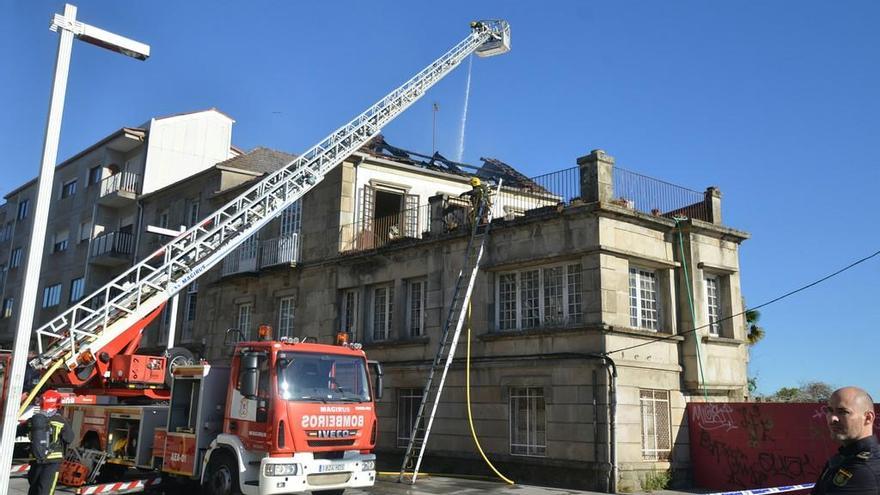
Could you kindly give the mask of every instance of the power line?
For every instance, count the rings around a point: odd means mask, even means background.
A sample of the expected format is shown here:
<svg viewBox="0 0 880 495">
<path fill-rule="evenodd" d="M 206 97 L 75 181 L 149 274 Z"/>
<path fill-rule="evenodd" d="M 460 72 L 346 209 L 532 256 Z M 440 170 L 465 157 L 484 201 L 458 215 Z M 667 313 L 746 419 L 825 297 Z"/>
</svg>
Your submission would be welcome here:
<svg viewBox="0 0 880 495">
<path fill-rule="evenodd" d="M 721 318 L 712 323 L 698 327 L 684 332 L 658 337 L 652 337 L 649 341 L 609 351 L 603 354 L 610 354 L 633 349 L 661 341 L 672 340 L 679 336 L 686 335 L 708 327 L 713 324 L 732 319 L 744 315 L 749 311 L 753 311 L 762 308 L 819 284 L 840 274 L 880 254 L 879 250 L 815 281 L 786 293 L 756 306 L 746 309 L 739 313 L 726 317 Z"/>
</svg>

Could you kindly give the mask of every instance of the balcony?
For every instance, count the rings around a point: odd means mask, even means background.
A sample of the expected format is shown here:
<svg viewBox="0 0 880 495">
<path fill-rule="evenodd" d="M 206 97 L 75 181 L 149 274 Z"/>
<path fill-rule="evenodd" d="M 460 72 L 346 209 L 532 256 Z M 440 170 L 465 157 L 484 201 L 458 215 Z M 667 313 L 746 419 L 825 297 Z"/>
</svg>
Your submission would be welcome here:
<svg viewBox="0 0 880 495">
<path fill-rule="evenodd" d="M 224 258 L 221 271 L 221 276 L 226 276 L 243 273 L 254 273 L 258 271 L 259 267 L 258 259 L 259 257 L 259 240 L 254 238 L 250 238 Z"/>
<path fill-rule="evenodd" d="M 261 245 L 260 260 L 259 267 L 267 267 L 279 265 L 294 265 L 300 260 L 300 246 L 298 234 L 290 234 L 285 236 L 262 241 Z"/>
<path fill-rule="evenodd" d="M 127 264 L 131 261 L 133 249 L 133 234 L 126 232 L 115 231 L 96 236 L 91 242 L 90 263 L 101 266 L 114 267 Z"/>
<path fill-rule="evenodd" d="M 141 188 L 141 176 L 130 172 L 121 172 L 102 180 L 98 203 L 105 206 L 118 208 L 129 204 L 137 199 Z"/>
</svg>

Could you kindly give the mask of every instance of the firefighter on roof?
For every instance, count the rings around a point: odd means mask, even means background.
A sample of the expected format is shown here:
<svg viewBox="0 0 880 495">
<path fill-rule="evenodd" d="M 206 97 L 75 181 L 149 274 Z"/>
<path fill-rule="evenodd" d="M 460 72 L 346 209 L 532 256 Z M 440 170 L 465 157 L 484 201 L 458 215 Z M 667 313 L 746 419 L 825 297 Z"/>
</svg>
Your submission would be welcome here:
<svg viewBox="0 0 880 495">
<path fill-rule="evenodd" d="M 73 440 L 73 431 L 69 421 L 57 412 L 61 405 L 61 394 L 53 390 L 48 390 L 42 396 L 40 411 L 34 414 L 25 425 L 30 441 L 31 456 L 30 469 L 28 473 L 29 490 L 27 495 L 53 495 L 58 479 L 59 468 L 63 459 L 67 447 Z"/>
</svg>

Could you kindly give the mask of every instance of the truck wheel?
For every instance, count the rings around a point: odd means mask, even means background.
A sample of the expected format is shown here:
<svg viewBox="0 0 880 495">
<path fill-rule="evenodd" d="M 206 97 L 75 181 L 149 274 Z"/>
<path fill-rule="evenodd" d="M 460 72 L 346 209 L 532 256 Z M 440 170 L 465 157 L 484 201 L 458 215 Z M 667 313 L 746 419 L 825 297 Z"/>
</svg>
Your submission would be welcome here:
<svg viewBox="0 0 880 495">
<path fill-rule="evenodd" d="M 166 351 L 166 368 L 165 383 L 170 389 L 172 382 L 172 371 L 176 366 L 194 364 L 194 357 L 191 351 L 185 348 L 179 347 L 174 347 Z"/>
<path fill-rule="evenodd" d="M 202 491 L 202 495 L 236 495 L 240 494 L 239 478 L 238 466 L 234 459 L 228 454 L 224 452 L 217 452 L 212 454 L 206 470 Z"/>
</svg>

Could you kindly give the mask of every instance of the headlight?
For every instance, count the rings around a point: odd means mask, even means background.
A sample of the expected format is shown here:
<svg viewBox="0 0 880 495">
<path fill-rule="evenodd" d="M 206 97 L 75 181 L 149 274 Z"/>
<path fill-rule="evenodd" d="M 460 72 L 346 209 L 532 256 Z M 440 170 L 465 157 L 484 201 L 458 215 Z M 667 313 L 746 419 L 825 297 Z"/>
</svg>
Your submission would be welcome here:
<svg viewBox="0 0 880 495">
<path fill-rule="evenodd" d="M 371 471 L 375 470 L 375 461 L 373 460 L 369 460 L 367 461 L 363 461 L 362 464 L 362 471 Z"/>
<path fill-rule="evenodd" d="M 265 476 L 285 476 L 296 475 L 298 472 L 298 464 L 266 464 L 264 469 L 265 473 Z"/>
</svg>

